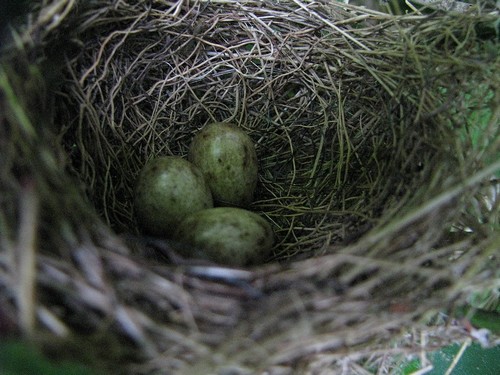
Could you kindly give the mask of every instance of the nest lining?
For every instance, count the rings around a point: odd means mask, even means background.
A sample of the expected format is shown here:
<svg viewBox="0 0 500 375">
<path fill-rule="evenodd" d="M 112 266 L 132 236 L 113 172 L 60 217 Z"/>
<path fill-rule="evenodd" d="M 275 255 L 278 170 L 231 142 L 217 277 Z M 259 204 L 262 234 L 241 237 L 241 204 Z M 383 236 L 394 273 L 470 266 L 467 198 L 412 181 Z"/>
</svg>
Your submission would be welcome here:
<svg viewBox="0 0 500 375">
<path fill-rule="evenodd" d="M 466 97 L 472 81 L 487 91 L 499 86 L 494 72 L 499 56 L 482 54 L 474 34 L 475 16 L 405 17 L 399 19 L 343 4 L 270 2 L 207 3 L 159 2 L 142 4 L 89 2 L 85 4 L 61 1 L 56 11 L 60 18 L 49 18 L 45 7 L 29 35 L 41 37 L 36 48 L 52 51 L 65 44 L 64 82 L 59 89 L 56 109 L 46 125 L 30 110 L 25 123 L 8 109 L 4 121 L 2 152 L 7 168 L 2 168 L 2 267 L 9 275 L 1 283 L 8 305 L 23 291 L 15 286 L 16 263 L 10 257 L 15 251 L 16 218 L 33 209 L 15 205 L 31 194 L 30 181 L 40 203 L 38 272 L 34 277 L 41 292 L 36 304 L 40 323 L 54 333 L 107 330 L 125 335 L 138 346 L 142 363 L 134 368 L 140 374 L 160 369 L 173 372 L 207 368 L 263 371 L 270 368 L 312 371 L 334 367 L 343 357 L 358 362 L 377 355 L 401 330 L 415 325 L 430 312 L 463 297 L 463 292 L 496 278 L 494 253 L 498 246 L 498 204 L 485 212 L 479 224 L 474 216 L 459 216 L 478 183 L 498 169 L 497 163 L 483 169 L 484 155 L 490 157 L 498 151 L 498 99 L 487 102 L 493 113 L 482 140 L 488 150 L 470 154 L 471 140 L 457 135 L 467 121 Z M 96 217 L 93 207 L 117 231 L 135 232 L 130 200 L 136 174 L 147 158 L 162 154 L 184 154 L 194 131 L 211 121 L 232 120 L 246 129 L 255 142 L 261 160 L 259 197 L 252 208 L 266 216 L 274 225 L 279 239 L 275 256 L 287 264 L 272 263 L 249 270 L 214 269 L 222 274 L 215 278 L 210 267 L 188 264 L 168 266 L 137 256 Z M 22 69 L 23 64 L 17 64 L 8 77 L 29 77 L 31 85 L 14 82 L 18 97 L 44 104 L 43 82 Z M 442 333 L 433 344 L 445 344 L 460 334 L 450 326 L 423 330 L 429 334 Z M 445 234 L 460 221 L 474 232 L 451 242 Z M 397 354 L 420 350 L 416 335 L 392 350 Z M 78 177 L 92 204 L 74 187 L 70 175 Z M 311 259 L 292 261 L 296 253 Z M 478 65 L 475 52 L 486 62 Z M 20 107 L 37 108 L 29 101 Z"/>
<path fill-rule="evenodd" d="M 93 34 L 92 38 L 80 40 L 82 53 L 72 60 L 69 67 L 75 80 L 68 95 L 68 108 L 78 108 L 79 112 L 66 114 L 69 128 L 65 143 L 74 147 L 73 165 L 80 180 L 85 183 L 91 200 L 110 225 L 117 231 L 135 232 L 132 203 L 134 180 L 147 159 L 160 155 L 185 155 L 193 134 L 210 121 L 231 121 L 244 128 L 255 141 L 260 163 L 260 182 L 253 210 L 263 213 L 273 224 L 277 235 L 276 255 L 282 259 L 304 251 L 317 250 L 332 243 L 347 242 L 373 225 L 395 196 L 400 196 L 428 178 L 422 167 L 441 163 L 441 158 L 452 168 L 453 153 L 443 154 L 440 142 L 453 134 L 433 124 L 435 119 L 418 117 L 432 101 L 440 99 L 431 94 L 417 102 L 426 71 L 414 71 L 411 55 L 406 62 L 405 51 L 396 51 L 391 41 L 383 43 L 384 30 L 390 26 L 389 21 L 375 29 L 365 27 L 354 17 L 342 20 L 342 28 L 331 24 L 323 7 L 313 5 L 290 12 L 288 5 L 272 4 L 262 8 L 253 3 L 224 4 L 224 11 L 216 5 L 200 2 L 186 9 L 180 8 L 176 18 L 161 8 L 127 4 L 103 9 L 100 22 L 79 24 L 77 35 Z M 342 19 L 341 8 L 337 8 L 333 19 Z M 408 82 L 406 89 L 399 86 L 401 78 Z"/>
</svg>

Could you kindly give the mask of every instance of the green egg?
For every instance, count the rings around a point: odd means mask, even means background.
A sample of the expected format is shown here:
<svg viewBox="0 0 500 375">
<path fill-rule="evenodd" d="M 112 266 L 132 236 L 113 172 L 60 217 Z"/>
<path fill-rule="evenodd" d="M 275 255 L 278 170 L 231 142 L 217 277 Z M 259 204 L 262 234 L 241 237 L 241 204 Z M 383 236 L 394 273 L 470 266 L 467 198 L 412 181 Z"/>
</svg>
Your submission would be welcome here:
<svg viewBox="0 0 500 375">
<path fill-rule="evenodd" d="M 230 123 L 213 123 L 206 126 L 195 135 L 189 149 L 188 159 L 201 169 L 212 192 L 214 200 L 218 205 L 242 207 L 248 206 L 253 200 L 258 178 L 258 163 L 254 145 L 250 137 L 241 129 Z"/>
<path fill-rule="evenodd" d="M 180 223 L 174 236 L 175 239 L 184 244 L 181 251 L 181 256 L 207 259 L 219 263 L 234 266 L 242 266 L 261 263 L 268 259 L 274 242 L 274 235 L 271 226 L 264 218 L 253 212 L 241 208 L 231 207 L 218 207 L 203 210 L 188 216 Z"/>
<path fill-rule="evenodd" d="M 188 215 L 207 208 L 213 207 L 213 202 L 210 190 L 200 170 L 190 162 L 179 157 L 171 156 L 166 156 L 153 159 L 146 163 L 137 180 L 134 201 L 134 211 L 139 225 L 144 232 L 151 235 L 166 237 L 170 237 L 180 222 Z"/>
</svg>

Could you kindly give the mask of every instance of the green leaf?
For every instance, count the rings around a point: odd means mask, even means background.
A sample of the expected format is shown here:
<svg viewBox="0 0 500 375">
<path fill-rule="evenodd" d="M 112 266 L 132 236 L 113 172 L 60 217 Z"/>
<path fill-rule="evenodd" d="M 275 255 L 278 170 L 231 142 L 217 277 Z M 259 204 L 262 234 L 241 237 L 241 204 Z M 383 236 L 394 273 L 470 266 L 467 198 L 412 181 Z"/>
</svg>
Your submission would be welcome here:
<svg viewBox="0 0 500 375">
<path fill-rule="evenodd" d="M 18 341 L 8 341 L 0 344 L 0 374 L 5 375 L 93 375 L 94 373 L 86 367 L 79 364 L 67 362 L 63 362 L 59 364 L 51 363 L 48 359 L 43 356 L 41 352 L 31 345 Z"/>
</svg>

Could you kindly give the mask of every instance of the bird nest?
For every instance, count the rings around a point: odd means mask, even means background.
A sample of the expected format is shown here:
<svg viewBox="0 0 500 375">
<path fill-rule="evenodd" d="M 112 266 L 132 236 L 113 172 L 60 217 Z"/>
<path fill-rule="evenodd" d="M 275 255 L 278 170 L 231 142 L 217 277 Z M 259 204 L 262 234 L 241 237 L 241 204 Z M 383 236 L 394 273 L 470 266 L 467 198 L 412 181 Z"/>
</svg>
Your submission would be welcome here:
<svg viewBox="0 0 500 375">
<path fill-rule="evenodd" d="M 66 349 L 72 345 L 90 353 L 101 367 L 124 373 L 266 373 L 279 374 L 332 372 L 371 366 L 390 366 L 387 354 L 393 357 L 440 346 L 467 336 L 452 320 L 454 306 L 463 304 L 477 291 L 498 289 L 499 208 L 498 183 L 492 177 L 500 170 L 498 131 L 498 41 L 479 32 L 496 17 L 475 6 L 466 14 L 438 13 L 397 17 L 341 3 L 326 1 L 88 1 L 60 0 L 38 4 L 4 53 L 0 81 L 1 233 L 0 325 L 3 331 L 23 331 L 32 337 L 61 337 Z M 146 160 L 159 155 L 185 155 L 194 133 L 209 122 L 229 121 L 244 129 L 255 143 L 259 164 L 259 183 L 251 209 L 271 222 L 276 238 L 272 256 L 264 265 L 235 269 L 177 256 L 176 244 L 161 238 L 143 237 L 136 227 L 132 204 L 135 179 Z M 94 349 L 104 345 L 110 348 L 106 354 Z"/>
</svg>

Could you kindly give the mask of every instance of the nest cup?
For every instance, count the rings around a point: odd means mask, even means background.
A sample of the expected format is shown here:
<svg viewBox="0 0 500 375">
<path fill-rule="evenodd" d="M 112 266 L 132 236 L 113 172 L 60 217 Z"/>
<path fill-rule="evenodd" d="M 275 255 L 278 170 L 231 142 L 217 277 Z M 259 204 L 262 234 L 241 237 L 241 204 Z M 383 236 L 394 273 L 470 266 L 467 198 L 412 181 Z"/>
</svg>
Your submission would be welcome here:
<svg viewBox="0 0 500 375">
<path fill-rule="evenodd" d="M 69 64 L 74 81 L 68 93 L 64 122 L 69 126 L 63 141 L 72 150 L 72 164 L 78 177 L 85 185 L 92 203 L 110 226 L 118 232 L 136 232 L 132 205 L 135 180 L 146 160 L 161 155 L 185 155 L 194 133 L 208 123 L 218 121 L 232 122 L 243 128 L 254 140 L 258 155 L 260 180 L 252 210 L 263 214 L 273 225 L 277 238 L 275 257 L 282 259 L 298 253 L 322 250 L 332 244 L 349 243 L 368 229 L 403 196 L 428 183 L 430 172 L 437 164 L 455 170 L 456 156 L 440 146 L 453 137 L 453 131 L 437 124 L 435 116 L 429 116 L 432 95 L 420 102 L 422 83 L 412 61 L 401 64 L 400 56 L 384 56 L 393 46 L 378 46 L 381 31 L 365 30 L 360 22 L 333 28 L 328 23 L 343 17 L 341 8 L 331 9 L 314 6 L 290 10 L 289 5 L 270 4 L 260 9 L 253 4 L 212 4 L 201 2 L 194 6 L 171 9 L 165 5 L 152 8 L 135 4 L 105 9 L 99 25 L 85 24 L 75 26 L 83 46 Z"/>
<path fill-rule="evenodd" d="M 100 331 L 106 318 L 114 322 L 111 335 L 125 335 L 140 348 L 132 371 L 144 374 L 159 368 L 174 372 L 205 368 L 262 371 L 268 369 L 301 371 L 334 368 L 348 349 L 352 363 L 366 360 L 405 327 L 416 325 L 427 312 L 465 298 L 464 287 L 481 286 L 495 278 L 494 248 L 498 245 L 498 203 L 470 217 L 467 204 L 483 182 L 497 171 L 498 99 L 492 94 L 498 86 L 498 54 L 486 48 L 475 31 L 478 24 L 490 20 L 487 15 L 392 16 L 336 2 L 182 2 L 147 2 L 63 1 L 31 11 L 35 23 L 26 25 L 14 53 L 6 54 L 2 84 L 5 127 L 2 131 L 2 240 L 4 254 L 16 253 L 15 232 L 23 233 L 23 218 L 33 216 L 38 228 L 23 245 L 37 253 L 38 269 L 31 277 L 40 290 L 40 297 L 25 303 L 43 307 L 50 318 L 38 318 L 39 324 L 53 333 Z M 186 156 L 193 135 L 207 123 L 229 121 L 244 129 L 255 143 L 259 164 L 259 184 L 251 208 L 272 224 L 277 240 L 268 264 L 215 277 L 203 267 L 185 268 L 149 258 L 141 259 L 122 238 L 140 238 L 132 207 L 135 180 L 147 160 L 162 155 Z M 470 112 L 487 108 L 492 114 L 478 141 L 471 134 Z M 16 321 L 15 299 L 6 298 L 3 314 Z M 456 339 L 456 332 L 442 330 L 434 346 Z M 417 338 L 402 340 L 400 353 L 410 352 Z M 1 266 L 13 275 L 18 264 L 6 257 Z M 19 296 L 26 291 L 2 281 L 1 287 Z M 156 252 L 169 246 L 161 241 L 154 246 Z M 143 250 L 149 246 L 139 241 L 132 246 Z M 30 330 L 29 313 L 21 327 Z M 6 87 L 22 99 L 17 104 Z M 450 227 L 467 229 L 450 235 Z M 485 98 L 471 104 L 470 96 Z"/>
</svg>

